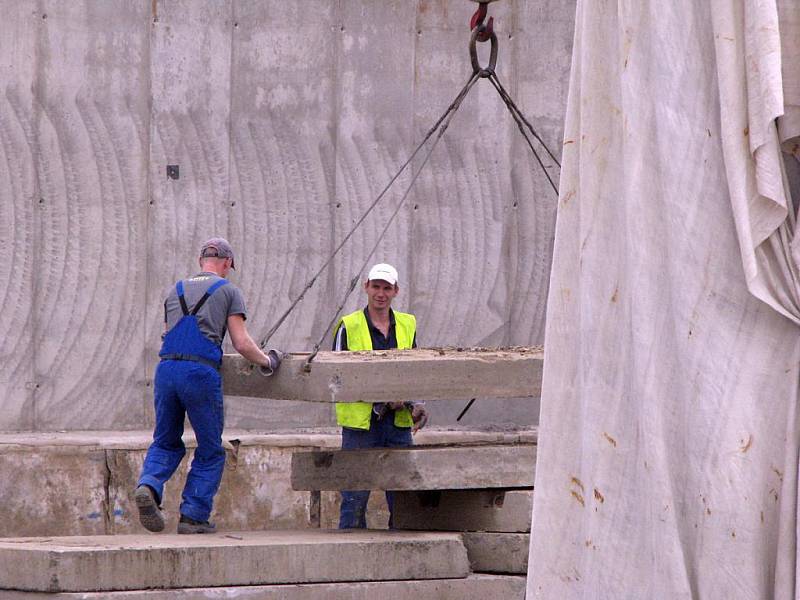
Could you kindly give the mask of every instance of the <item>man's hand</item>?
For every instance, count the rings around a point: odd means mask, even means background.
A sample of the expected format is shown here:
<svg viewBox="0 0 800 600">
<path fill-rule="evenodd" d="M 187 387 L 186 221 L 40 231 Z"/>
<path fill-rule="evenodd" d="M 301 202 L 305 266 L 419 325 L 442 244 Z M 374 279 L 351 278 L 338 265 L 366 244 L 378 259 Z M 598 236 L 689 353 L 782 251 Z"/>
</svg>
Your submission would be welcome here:
<svg viewBox="0 0 800 600">
<path fill-rule="evenodd" d="M 271 376 L 279 367 L 286 353 L 276 349 L 270 349 L 267 353 L 268 364 L 261 365 L 261 373 L 265 376 Z"/>
<path fill-rule="evenodd" d="M 428 420 L 428 415 L 424 404 L 415 404 L 411 407 L 412 419 L 413 423 L 412 434 L 414 434 L 425 426 Z"/>
<path fill-rule="evenodd" d="M 270 349 L 267 354 L 270 360 L 273 371 L 277 370 L 279 367 L 286 354 L 285 352 L 275 349 Z"/>
</svg>

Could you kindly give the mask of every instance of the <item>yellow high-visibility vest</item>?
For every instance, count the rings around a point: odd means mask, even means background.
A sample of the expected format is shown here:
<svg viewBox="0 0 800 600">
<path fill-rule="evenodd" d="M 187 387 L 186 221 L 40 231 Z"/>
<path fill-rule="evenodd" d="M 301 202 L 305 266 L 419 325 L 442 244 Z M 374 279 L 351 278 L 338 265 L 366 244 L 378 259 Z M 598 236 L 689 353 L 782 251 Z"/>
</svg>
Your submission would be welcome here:
<svg viewBox="0 0 800 600">
<path fill-rule="evenodd" d="M 335 331 L 338 332 L 339 326 L 344 326 L 346 331 L 348 350 L 355 351 L 368 351 L 373 349 L 368 323 L 362 309 L 342 317 Z M 335 403 L 337 422 L 339 426 L 360 429 L 369 430 L 373 403 L 363 402 L 354 402 L 350 403 Z M 393 311 L 395 319 L 395 331 L 398 349 L 412 349 L 416 328 L 415 315 Z M 398 427 L 411 427 L 413 423 L 411 413 L 407 408 L 395 411 L 394 424 Z"/>
</svg>

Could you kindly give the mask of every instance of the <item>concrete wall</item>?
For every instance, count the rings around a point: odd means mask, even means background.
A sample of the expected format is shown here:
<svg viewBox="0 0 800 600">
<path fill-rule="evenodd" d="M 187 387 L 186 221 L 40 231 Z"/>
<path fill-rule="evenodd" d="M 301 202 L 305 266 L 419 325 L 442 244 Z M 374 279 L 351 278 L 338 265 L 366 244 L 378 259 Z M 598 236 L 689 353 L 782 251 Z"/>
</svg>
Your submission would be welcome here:
<svg viewBox="0 0 800 600">
<path fill-rule="evenodd" d="M 0 294 L 4 315 L 0 327 L 0 430 L 135 429 L 150 425 L 152 377 L 162 324 L 162 294 L 176 279 L 194 272 L 199 243 L 214 234 L 226 236 L 236 248 L 238 269 L 233 278 L 248 298 L 250 332 L 260 338 L 371 202 L 469 76 L 468 20 L 476 5 L 466 0 L 75 0 L 0 0 Z M 542 343 L 556 200 L 493 88 L 482 80 L 470 94 L 374 258 L 398 266 L 402 287 L 397 306 L 418 314 L 421 345 L 501 345 Z M 574 1 L 505 0 L 491 4 L 499 39 L 498 75 L 545 140 L 559 152 L 573 29 Z M 405 175 L 273 339 L 275 346 L 306 350 L 315 343 L 411 178 Z M 264 402 L 230 399 L 227 422 L 245 427 L 327 423 L 329 407 L 286 406 L 265 411 Z M 167 164 L 180 165 L 180 179 L 166 178 Z M 351 311 L 363 301 L 356 293 L 345 307 Z"/>
</svg>

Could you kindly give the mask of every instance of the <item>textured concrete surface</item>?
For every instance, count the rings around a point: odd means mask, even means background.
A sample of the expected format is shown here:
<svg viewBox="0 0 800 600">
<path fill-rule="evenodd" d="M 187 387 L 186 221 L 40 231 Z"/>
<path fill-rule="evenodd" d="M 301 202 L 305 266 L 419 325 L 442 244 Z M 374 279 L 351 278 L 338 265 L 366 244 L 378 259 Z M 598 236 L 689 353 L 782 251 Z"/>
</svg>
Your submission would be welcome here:
<svg viewBox="0 0 800 600">
<path fill-rule="evenodd" d="M 20 450 L 53 446 L 84 447 L 98 449 L 147 449 L 152 439 L 152 432 L 148 430 L 111 431 L 13 432 L 0 432 L 0 450 Z M 415 445 L 482 444 L 535 444 L 539 435 L 536 427 L 521 429 L 499 429 L 445 428 L 430 425 L 414 435 Z M 264 432 L 241 429 L 226 429 L 223 435 L 223 444 L 236 441 L 245 446 L 259 445 L 273 447 L 284 447 L 310 446 L 326 448 L 338 448 L 341 444 L 340 428 L 327 427 Z M 197 444 L 190 430 L 182 438 L 187 447 L 193 447 Z"/>
<path fill-rule="evenodd" d="M 4 448 L 0 456 L 0 504 L 3 508 L 4 519 L 0 519 L 0 536 L 31 535 L 51 535 L 55 532 L 67 531 L 75 535 L 104 534 L 117 509 L 109 504 L 108 488 L 110 480 L 107 452 L 89 448 L 67 448 L 51 446 L 34 450 L 13 451 Z"/>
<path fill-rule="evenodd" d="M 152 434 L 128 431 L 124 432 L 91 432 L 0 434 L 0 500 L 6 517 L 0 521 L 0 537 L 85 535 L 143 533 L 131 496 Z M 338 448 L 341 436 L 331 430 L 261 434 L 252 432 L 231 430 L 223 436 L 227 447 L 226 467 L 212 518 L 223 531 L 257 529 L 335 527 L 338 522 L 338 493 L 325 492 L 321 494 L 292 491 L 290 483 L 291 456 L 294 451 L 316 448 Z M 432 429 L 418 433 L 415 440 L 419 444 L 509 444 L 535 442 L 536 432 L 449 431 Z M 193 436 L 187 435 L 184 440 L 189 450 L 179 470 L 166 487 L 164 502 L 169 532 L 175 531 L 182 487 L 195 443 Z M 376 493 L 371 500 L 369 523 L 372 528 L 385 528 L 388 516 L 383 495 Z"/>
<path fill-rule="evenodd" d="M 487 446 L 432 448 L 404 448 L 299 452 L 292 455 L 291 476 L 292 489 L 299 490 L 426 490 L 532 487 L 535 473 L 536 445 L 517 445 L 513 446 Z"/>
<path fill-rule="evenodd" d="M 467 548 L 471 568 L 477 572 L 520 574 L 527 574 L 530 534 L 522 533 L 493 533 L 472 532 L 462 534 L 464 543 Z"/>
<path fill-rule="evenodd" d="M 500 532 L 530 532 L 533 501 L 533 490 L 446 490 L 422 492 L 396 492 L 394 498 L 394 526 L 399 529 Z"/>
<path fill-rule="evenodd" d="M 366 517 L 368 529 L 388 529 L 389 513 L 384 491 L 373 491 L 369 498 Z M 341 499 L 341 493 L 338 491 L 320 491 L 320 528 L 337 528 L 339 522 Z"/>
<path fill-rule="evenodd" d="M 6 517 L 0 521 L 0 536 L 38 536 L 130 533 L 143 532 L 132 496 L 146 451 L 117 449 L 97 450 L 80 447 L 44 447 L 17 451 L 6 450 L 0 453 L 0 480 L 10 484 L 0 486 L 0 497 Z M 222 530 L 246 529 L 304 528 L 317 526 L 319 519 L 318 501 L 312 494 L 292 491 L 289 481 L 291 456 L 294 450 L 303 450 L 309 447 L 277 448 L 238 445 L 228 449 L 226 467 L 212 518 Z M 180 495 L 194 451 L 190 450 L 173 478 L 167 483 L 164 500 L 168 531 L 175 531 L 179 514 Z"/>
<path fill-rule="evenodd" d="M 0 580 L 5 588 L 32 591 L 66 592 L 249 585 L 261 584 L 459 578 L 468 576 L 469 568 L 466 550 L 458 534 L 440 533 L 315 530 L 311 531 L 244 532 L 195 536 L 170 535 L 98 536 L 54 538 L 0 538 Z"/>
<path fill-rule="evenodd" d="M 525 577 L 481 574 L 472 574 L 465 578 L 459 579 L 313 584 L 203 588 L 117 592 L 50 593 L 3 591 L 3 600 L 228 600 L 232 598 L 239 600 L 373 600 L 377 598 L 389 598 L 396 600 L 523 600 L 525 596 Z"/>
<path fill-rule="evenodd" d="M 0 52 L 0 249 L 0 291 L 5 313 L 0 329 L 0 430 L 138 429 L 152 421 L 151 384 L 162 319 L 162 294 L 178 278 L 195 271 L 197 246 L 213 233 L 228 236 L 237 250 L 238 269 L 232 278 L 246 293 L 252 333 L 262 336 L 362 213 L 468 78 L 468 20 L 476 5 L 465 0 L 309 0 L 301 2 L 233 0 L 75 0 L 0 0 L 3 19 Z M 542 344 L 556 201 L 494 89 L 484 80 L 471 92 L 373 259 L 395 263 L 402 275 L 397 307 L 417 314 L 420 346 L 504 346 Z M 491 4 L 500 43 L 498 75 L 545 140 L 559 153 L 572 40 L 575 1 L 508 0 Z M 317 341 L 411 177 L 404 175 L 276 335 L 272 343 L 287 350 L 307 350 Z M 253 403 L 233 400 L 228 424 L 251 427 L 331 422 L 328 407 L 279 406 L 266 413 Z M 470 418 L 533 422 L 536 410 L 511 402 L 474 407 Z M 363 305 L 363 294 L 354 293 L 344 310 Z M 179 165 L 179 179 L 166 178 L 166 165 Z M 455 419 L 456 406 L 438 418 Z"/>
<path fill-rule="evenodd" d="M 222 369 L 224 392 L 231 395 L 316 402 L 346 402 L 359 401 L 374 402 L 451 399 L 481 397 L 503 397 L 520 398 L 540 396 L 544 351 L 539 347 L 492 350 L 488 349 L 424 349 L 372 352 L 320 352 L 306 370 L 308 354 L 288 355 L 277 372 L 268 377 L 263 376 L 260 370 L 240 355 L 225 355 Z"/>
</svg>

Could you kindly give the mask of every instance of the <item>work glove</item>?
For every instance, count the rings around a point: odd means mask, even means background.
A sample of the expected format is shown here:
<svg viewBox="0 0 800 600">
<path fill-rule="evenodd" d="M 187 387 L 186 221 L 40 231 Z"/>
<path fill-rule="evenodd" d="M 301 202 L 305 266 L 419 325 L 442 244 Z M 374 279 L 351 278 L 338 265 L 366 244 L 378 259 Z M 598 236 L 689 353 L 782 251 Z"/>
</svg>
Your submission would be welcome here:
<svg viewBox="0 0 800 600">
<path fill-rule="evenodd" d="M 410 407 L 411 411 L 412 420 L 414 424 L 412 430 L 412 434 L 415 433 L 424 427 L 428 421 L 428 415 L 424 404 L 420 403 L 416 403 Z"/>
<path fill-rule="evenodd" d="M 269 366 L 263 365 L 260 368 L 261 374 L 268 377 L 272 375 L 279 367 L 286 353 L 276 349 L 271 349 L 266 353 L 270 364 Z"/>
</svg>

